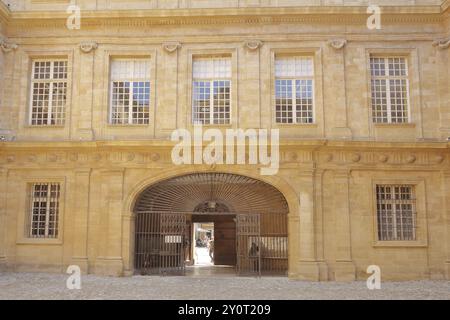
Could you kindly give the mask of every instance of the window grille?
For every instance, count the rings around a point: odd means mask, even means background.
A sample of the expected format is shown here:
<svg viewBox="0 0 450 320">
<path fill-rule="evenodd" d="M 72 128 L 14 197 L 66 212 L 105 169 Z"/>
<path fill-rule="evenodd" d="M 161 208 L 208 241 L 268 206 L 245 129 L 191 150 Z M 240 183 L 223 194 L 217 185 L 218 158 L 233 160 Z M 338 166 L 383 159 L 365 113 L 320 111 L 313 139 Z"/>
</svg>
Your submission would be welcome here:
<svg viewBox="0 0 450 320">
<path fill-rule="evenodd" d="M 33 183 L 30 187 L 30 207 L 29 224 L 27 232 L 30 238 L 56 238 L 58 237 L 60 197 L 60 183 Z"/>
<path fill-rule="evenodd" d="M 382 241 L 407 240 L 416 240 L 416 203 L 414 186 L 410 185 L 376 185 L 377 209 L 378 233 L 378 239 Z"/>
</svg>

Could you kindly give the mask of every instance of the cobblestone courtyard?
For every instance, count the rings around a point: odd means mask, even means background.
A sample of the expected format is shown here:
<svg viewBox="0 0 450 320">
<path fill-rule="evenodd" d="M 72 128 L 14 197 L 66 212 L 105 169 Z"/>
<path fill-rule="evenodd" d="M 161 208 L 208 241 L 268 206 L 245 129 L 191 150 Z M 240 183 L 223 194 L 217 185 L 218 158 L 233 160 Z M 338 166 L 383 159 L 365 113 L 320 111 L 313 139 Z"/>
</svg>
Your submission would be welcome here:
<svg viewBox="0 0 450 320">
<path fill-rule="evenodd" d="M 364 281 L 348 283 L 292 281 L 286 278 L 264 278 L 208 277 L 146 277 L 138 276 L 123 278 L 98 277 L 89 275 L 82 277 L 82 290 L 67 290 L 66 285 L 67 275 L 62 274 L 18 273 L 0 273 L 0 299 L 146 299 L 224 299 L 241 300 L 264 299 L 427 299 L 441 299 L 450 300 L 450 281 L 442 281 L 383 282 L 381 290 L 368 290 Z"/>
</svg>

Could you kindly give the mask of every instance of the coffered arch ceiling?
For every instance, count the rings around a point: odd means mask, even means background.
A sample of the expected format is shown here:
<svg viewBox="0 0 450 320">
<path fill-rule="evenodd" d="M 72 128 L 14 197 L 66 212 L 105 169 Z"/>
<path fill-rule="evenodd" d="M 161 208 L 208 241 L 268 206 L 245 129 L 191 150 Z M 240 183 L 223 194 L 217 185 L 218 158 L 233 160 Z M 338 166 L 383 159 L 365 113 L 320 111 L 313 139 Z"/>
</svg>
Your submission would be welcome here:
<svg viewBox="0 0 450 320">
<path fill-rule="evenodd" d="M 151 211 L 160 212 L 197 212 L 202 208 L 205 210 L 218 208 L 217 212 L 223 212 L 225 208 L 231 212 L 240 213 L 288 213 L 288 205 L 286 200 L 282 193 L 277 189 L 269 184 L 259 180 L 240 175 L 221 173 L 197 173 L 181 176 L 166 180 L 150 186 L 139 195 L 134 208 L 135 212 Z"/>
</svg>

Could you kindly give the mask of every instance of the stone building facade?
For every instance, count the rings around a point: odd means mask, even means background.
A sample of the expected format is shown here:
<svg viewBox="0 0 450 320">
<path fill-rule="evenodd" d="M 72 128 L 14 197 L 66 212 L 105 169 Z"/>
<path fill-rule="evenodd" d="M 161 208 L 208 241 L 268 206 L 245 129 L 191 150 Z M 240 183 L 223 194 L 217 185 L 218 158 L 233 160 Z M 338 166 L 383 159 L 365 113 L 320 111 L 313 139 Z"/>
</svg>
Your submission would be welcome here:
<svg viewBox="0 0 450 320">
<path fill-rule="evenodd" d="M 68 265 L 79 265 L 84 273 L 121 276 L 135 273 L 135 205 L 142 192 L 158 183 L 193 173 L 217 173 L 249 177 L 272 186 L 283 195 L 288 206 L 288 276 L 293 279 L 338 280 L 366 279 L 368 265 L 380 265 L 383 279 L 450 279 L 450 13 L 448 0 L 222 0 L 139 0 L 65 1 L 3 0 L 0 6 L 0 268 L 9 270 L 65 272 Z M 214 164 L 175 165 L 171 159 L 173 130 L 184 128 L 192 131 L 194 119 L 211 129 L 280 129 L 280 167 L 277 175 L 260 175 L 260 165 L 234 165 Z M 373 30 L 367 27 L 369 1 L 381 5 L 381 28 Z M 80 29 L 66 24 L 77 22 L 77 9 L 70 4 L 80 7 Z"/>
</svg>

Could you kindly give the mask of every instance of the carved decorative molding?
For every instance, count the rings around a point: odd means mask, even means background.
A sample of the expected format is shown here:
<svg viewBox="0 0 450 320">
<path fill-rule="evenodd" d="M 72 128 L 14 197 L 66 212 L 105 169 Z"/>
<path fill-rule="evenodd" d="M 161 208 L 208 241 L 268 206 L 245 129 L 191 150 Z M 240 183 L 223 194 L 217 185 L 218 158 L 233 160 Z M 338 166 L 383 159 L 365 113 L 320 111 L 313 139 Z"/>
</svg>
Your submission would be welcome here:
<svg viewBox="0 0 450 320">
<path fill-rule="evenodd" d="M 161 155 L 158 153 L 153 153 L 151 156 L 151 160 L 154 162 L 156 162 L 160 160 L 161 159 Z"/>
<path fill-rule="evenodd" d="M 445 159 L 445 156 L 442 154 L 438 154 L 440 155 L 436 155 L 435 158 L 434 157 L 436 163 L 438 164 L 442 163 Z"/>
<path fill-rule="evenodd" d="M 326 154 L 324 158 L 325 162 L 331 162 L 333 159 L 334 158 L 332 153 L 327 153 L 329 154 Z"/>
<path fill-rule="evenodd" d="M 386 163 L 389 159 L 389 156 L 385 154 L 381 154 L 378 158 L 378 161 L 382 163 Z"/>
<path fill-rule="evenodd" d="M 88 42 L 84 42 L 80 43 L 80 50 L 85 53 L 89 53 L 97 49 L 98 47 L 98 43 L 94 41 L 90 41 Z"/>
<path fill-rule="evenodd" d="M 230 14 L 217 14 L 217 8 L 202 9 L 209 13 L 200 16 L 194 10 L 187 8 L 172 15 L 166 10 L 157 10 L 150 16 L 144 16 L 136 17 L 135 10 L 125 10 L 120 12 L 120 19 L 111 19 L 120 11 L 112 10 L 110 15 L 92 13 L 83 20 L 83 28 L 101 28 L 114 26 L 143 28 L 155 25 L 193 25 L 200 26 L 207 25 L 240 24 L 299 23 L 309 24 L 322 23 L 343 25 L 356 24 L 366 24 L 367 16 L 365 11 L 355 14 L 353 6 L 338 8 L 327 7 L 331 10 L 324 11 L 321 7 L 316 11 L 310 7 L 291 7 L 290 14 L 286 14 L 286 8 L 261 8 L 257 11 L 253 8 L 228 8 Z M 424 14 L 424 8 L 420 6 L 416 7 L 394 7 L 391 10 L 388 6 L 382 9 L 384 14 L 383 22 L 387 24 L 392 23 L 396 24 L 405 23 L 442 23 L 443 15 L 439 13 L 429 14 Z M 34 28 L 45 27 L 60 28 L 66 25 L 66 16 L 56 17 L 52 15 L 39 16 L 37 12 L 20 12 L 20 18 L 11 18 L 9 24 L 10 28 Z"/>
<path fill-rule="evenodd" d="M 101 160 L 102 160 L 102 154 L 98 153 L 96 153 L 92 155 L 92 160 L 97 162 Z"/>
<path fill-rule="evenodd" d="M 356 162 L 360 162 L 361 158 L 361 155 L 357 153 L 355 153 L 351 155 L 351 160 L 356 163 Z"/>
<path fill-rule="evenodd" d="M 287 160 L 289 161 L 296 162 L 298 159 L 298 154 L 296 152 L 290 151 L 292 152 L 288 152 L 287 156 Z"/>
<path fill-rule="evenodd" d="M 413 153 L 405 151 L 388 151 L 384 150 L 374 151 L 350 151 L 326 150 L 320 151 L 317 158 L 312 150 L 289 150 L 283 151 L 279 156 L 284 168 L 297 168 L 296 164 L 308 164 L 319 163 L 327 166 L 349 167 L 356 166 L 358 167 L 383 165 L 391 167 L 408 166 L 434 166 L 443 167 L 448 165 L 450 158 L 444 153 L 433 150 L 423 151 Z M 129 151 L 125 152 L 119 151 L 102 151 L 84 152 L 72 151 L 62 152 L 54 151 L 42 152 L 32 149 L 25 153 L 6 153 L 0 152 L 0 165 L 5 164 L 23 163 L 31 165 L 37 163 L 49 163 L 53 165 L 67 166 L 69 164 L 82 164 L 89 163 L 94 167 L 103 166 L 107 163 L 128 165 L 126 164 L 171 165 L 170 156 L 170 151 L 165 150 L 150 152 Z"/>
<path fill-rule="evenodd" d="M 179 42 L 165 42 L 167 43 L 163 43 L 162 46 L 165 51 L 169 53 L 172 53 L 178 50 L 178 49 L 182 47 L 181 43 Z"/>
<path fill-rule="evenodd" d="M 78 161 L 78 157 L 79 158 L 77 153 L 73 153 L 69 155 L 69 157 L 70 161 L 74 162 Z"/>
<path fill-rule="evenodd" d="M 259 40 L 249 40 L 244 42 L 244 46 L 249 50 L 251 51 L 255 51 L 262 47 L 263 46 L 263 42 Z"/>
<path fill-rule="evenodd" d="M 58 156 L 55 154 L 48 154 L 47 157 L 47 161 L 50 162 L 57 162 L 58 160 Z"/>
<path fill-rule="evenodd" d="M 438 49 L 442 50 L 446 49 L 450 47 L 450 37 L 447 38 L 435 40 L 432 44 L 433 46 L 438 48 Z"/>
<path fill-rule="evenodd" d="M 332 39 L 328 41 L 328 45 L 333 48 L 337 50 L 344 48 L 347 43 L 347 40 L 345 39 Z"/>
<path fill-rule="evenodd" d="M 406 162 L 411 164 L 415 162 L 416 162 L 417 158 L 415 155 L 409 155 L 408 157 L 407 155 Z"/>
<path fill-rule="evenodd" d="M 18 45 L 14 43 L 9 42 L 8 40 L 4 38 L 0 38 L 0 46 L 3 52 L 7 53 L 15 50 L 18 48 Z"/>
</svg>

